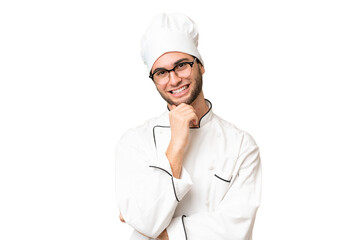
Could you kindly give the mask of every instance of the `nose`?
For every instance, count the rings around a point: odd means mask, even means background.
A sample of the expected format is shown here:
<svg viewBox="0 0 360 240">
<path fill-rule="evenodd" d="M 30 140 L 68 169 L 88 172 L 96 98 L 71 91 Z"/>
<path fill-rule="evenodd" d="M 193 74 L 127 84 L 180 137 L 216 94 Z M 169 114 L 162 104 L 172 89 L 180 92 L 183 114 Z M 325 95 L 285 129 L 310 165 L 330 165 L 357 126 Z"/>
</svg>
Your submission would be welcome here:
<svg viewBox="0 0 360 240">
<path fill-rule="evenodd" d="M 174 71 L 170 71 L 169 74 L 169 83 L 172 85 L 177 86 L 180 81 L 181 83 L 181 78 L 177 76 L 175 72 Z"/>
</svg>

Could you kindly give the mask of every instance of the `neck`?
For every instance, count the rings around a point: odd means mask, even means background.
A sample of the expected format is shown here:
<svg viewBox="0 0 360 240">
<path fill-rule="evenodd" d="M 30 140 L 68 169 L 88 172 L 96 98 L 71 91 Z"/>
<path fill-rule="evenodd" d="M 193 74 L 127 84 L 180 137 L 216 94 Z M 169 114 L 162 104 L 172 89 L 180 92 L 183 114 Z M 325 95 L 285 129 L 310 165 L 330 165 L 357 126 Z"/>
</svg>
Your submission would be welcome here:
<svg viewBox="0 0 360 240">
<path fill-rule="evenodd" d="M 199 119 L 200 119 L 207 113 L 209 109 L 208 104 L 207 106 L 202 90 L 201 92 L 197 98 L 191 104 L 191 105 L 195 110 L 196 114 L 198 118 Z"/>
</svg>

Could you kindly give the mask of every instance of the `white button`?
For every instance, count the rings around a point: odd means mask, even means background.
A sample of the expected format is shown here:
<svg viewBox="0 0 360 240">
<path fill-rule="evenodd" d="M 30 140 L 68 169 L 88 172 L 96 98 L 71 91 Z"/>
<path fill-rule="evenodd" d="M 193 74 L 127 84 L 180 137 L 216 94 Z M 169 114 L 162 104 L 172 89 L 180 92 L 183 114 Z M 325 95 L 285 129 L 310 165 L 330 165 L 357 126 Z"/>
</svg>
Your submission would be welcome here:
<svg viewBox="0 0 360 240">
<path fill-rule="evenodd" d="M 217 133 L 216 137 L 217 136 L 219 139 L 221 137 L 221 133 Z"/>
<path fill-rule="evenodd" d="M 214 169 L 214 166 L 211 165 L 207 168 L 211 171 Z"/>
</svg>

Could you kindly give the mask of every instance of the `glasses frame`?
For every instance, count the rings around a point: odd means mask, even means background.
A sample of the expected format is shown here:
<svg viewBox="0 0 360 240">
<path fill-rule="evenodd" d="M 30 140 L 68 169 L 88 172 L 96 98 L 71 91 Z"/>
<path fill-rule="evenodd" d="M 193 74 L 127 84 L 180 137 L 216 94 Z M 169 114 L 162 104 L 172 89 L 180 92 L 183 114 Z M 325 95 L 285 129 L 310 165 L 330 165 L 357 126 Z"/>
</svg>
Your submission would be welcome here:
<svg viewBox="0 0 360 240">
<path fill-rule="evenodd" d="M 173 70 L 177 77 L 176 71 L 175 73 L 175 68 L 179 66 L 181 64 L 189 64 L 191 68 L 191 70 L 190 74 L 191 76 L 192 68 L 194 64 L 197 59 L 195 56 L 194 59 L 192 62 L 181 62 L 175 65 L 174 68 L 167 70 L 169 69 L 159 69 L 153 73 L 150 72 L 149 78 L 150 78 L 155 82 L 156 82 L 153 77 L 154 77 L 155 74 L 160 71 L 167 71 L 169 74 L 169 80 L 170 78 L 170 72 Z"/>
</svg>

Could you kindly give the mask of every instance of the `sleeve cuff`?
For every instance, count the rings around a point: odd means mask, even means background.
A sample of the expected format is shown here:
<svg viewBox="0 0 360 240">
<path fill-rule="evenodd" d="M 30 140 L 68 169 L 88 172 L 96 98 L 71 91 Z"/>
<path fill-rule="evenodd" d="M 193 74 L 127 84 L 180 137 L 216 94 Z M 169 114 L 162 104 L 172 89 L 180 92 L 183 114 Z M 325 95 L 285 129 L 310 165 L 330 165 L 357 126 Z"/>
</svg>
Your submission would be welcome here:
<svg viewBox="0 0 360 240">
<path fill-rule="evenodd" d="M 167 228 L 167 232 L 170 240 L 187 240 L 186 228 L 184 224 L 184 219 L 185 221 L 186 217 L 184 214 L 183 216 L 181 216 L 173 218 L 170 224 Z"/>
<path fill-rule="evenodd" d="M 187 193 L 190 190 L 193 183 L 190 176 L 184 167 L 183 166 L 180 179 L 178 179 L 173 177 L 173 180 L 175 192 L 179 201 L 183 200 L 182 199 Z"/>
<path fill-rule="evenodd" d="M 149 166 L 152 167 L 157 168 L 162 170 L 169 174 L 171 177 L 172 182 L 174 190 L 175 198 L 176 196 L 177 201 L 181 201 L 182 199 L 187 193 L 190 190 L 193 183 L 189 174 L 183 166 L 182 168 L 181 175 L 179 179 L 173 177 L 171 169 L 170 164 L 165 155 L 163 160 L 162 158 L 161 161 L 156 162 Z"/>
<path fill-rule="evenodd" d="M 149 240 L 151 239 L 141 234 L 135 230 L 134 230 L 129 240 Z"/>
</svg>

